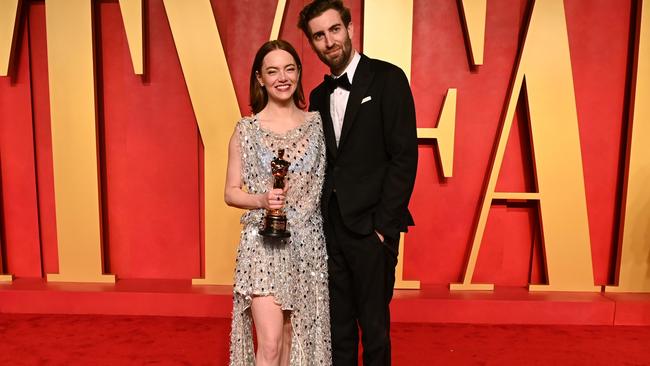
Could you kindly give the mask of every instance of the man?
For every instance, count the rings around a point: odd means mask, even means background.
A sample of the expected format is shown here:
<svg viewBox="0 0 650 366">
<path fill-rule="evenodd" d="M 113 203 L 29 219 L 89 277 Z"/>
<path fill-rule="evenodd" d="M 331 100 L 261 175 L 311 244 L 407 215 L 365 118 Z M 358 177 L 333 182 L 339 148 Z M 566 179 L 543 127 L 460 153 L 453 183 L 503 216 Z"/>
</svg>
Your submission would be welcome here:
<svg viewBox="0 0 650 366">
<path fill-rule="evenodd" d="M 333 357 L 334 365 L 356 365 L 358 356 L 359 327 L 362 335 L 364 365 L 390 365 L 389 304 L 392 297 L 400 231 L 404 232 L 413 221 L 407 207 L 413 189 L 417 164 L 417 141 L 414 102 L 407 79 L 403 71 L 394 65 L 360 55 L 352 46 L 353 27 L 349 10 L 338 0 L 315 0 L 301 11 L 299 24 L 317 55 L 330 69 L 332 75 L 312 91 L 310 98 L 310 109 L 319 111 L 322 117 L 327 149 L 327 167 L 322 199 L 322 206 L 328 250 Z"/>
</svg>

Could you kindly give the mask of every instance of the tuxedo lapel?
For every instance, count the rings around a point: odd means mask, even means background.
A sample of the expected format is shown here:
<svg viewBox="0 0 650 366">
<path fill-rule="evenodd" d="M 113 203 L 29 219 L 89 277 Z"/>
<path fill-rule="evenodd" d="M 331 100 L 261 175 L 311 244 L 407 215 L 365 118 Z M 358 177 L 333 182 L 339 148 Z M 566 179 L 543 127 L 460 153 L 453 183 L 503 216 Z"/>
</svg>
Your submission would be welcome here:
<svg viewBox="0 0 650 366">
<path fill-rule="evenodd" d="M 322 88 L 318 102 L 318 109 L 320 112 L 323 125 L 323 131 L 327 148 L 327 152 L 331 154 L 335 158 L 337 154 L 337 147 L 335 134 L 333 124 L 330 113 L 330 95 L 327 88 Z"/>
<path fill-rule="evenodd" d="M 369 60 L 366 56 L 362 55 L 354 75 L 354 79 L 346 107 L 339 144 L 339 148 L 342 147 L 351 128 L 356 119 L 356 116 L 361 104 L 362 99 L 365 97 L 365 94 L 369 87 L 373 77 L 373 74 L 370 68 Z"/>
</svg>

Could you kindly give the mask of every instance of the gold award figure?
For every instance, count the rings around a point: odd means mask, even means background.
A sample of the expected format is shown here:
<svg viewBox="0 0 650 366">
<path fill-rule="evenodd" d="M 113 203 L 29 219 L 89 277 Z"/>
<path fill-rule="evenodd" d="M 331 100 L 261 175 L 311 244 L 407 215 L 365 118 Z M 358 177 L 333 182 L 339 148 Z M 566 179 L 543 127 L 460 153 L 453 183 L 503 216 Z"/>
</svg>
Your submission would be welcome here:
<svg viewBox="0 0 650 366">
<path fill-rule="evenodd" d="M 268 209 L 264 221 L 264 226 L 259 232 L 259 234 L 266 237 L 281 238 L 285 238 L 290 237 L 290 233 L 287 229 L 287 219 L 282 209 Z M 284 149 L 278 149 L 278 157 L 274 158 L 271 163 L 271 167 L 273 178 L 273 189 L 284 189 L 285 185 L 285 178 L 287 174 L 290 163 L 283 159 L 284 153 Z"/>
</svg>

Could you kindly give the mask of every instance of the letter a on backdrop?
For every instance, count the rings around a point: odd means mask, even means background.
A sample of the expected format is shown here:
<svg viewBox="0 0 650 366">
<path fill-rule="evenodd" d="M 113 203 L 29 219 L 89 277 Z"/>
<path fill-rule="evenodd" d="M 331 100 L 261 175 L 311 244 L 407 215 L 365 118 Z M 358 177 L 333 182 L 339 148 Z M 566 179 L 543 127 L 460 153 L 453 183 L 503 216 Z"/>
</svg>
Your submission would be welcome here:
<svg viewBox="0 0 650 366">
<path fill-rule="evenodd" d="M 538 202 L 548 285 L 530 285 L 528 290 L 563 291 L 600 291 L 600 287 L 594 285 L 585 191 L 575 98 L 563 0 L 545 0 L 534 3 L 523 48 L 517 68 L 489 178 L 472 244 L 467 266 L 462 283 L 450 285 L 451 290 L 493 290 L 493 284 L 473 284 L 472 280 L 480 246 L 492 202 L 496 199 L 512 199 Z M 538 192 L 531 193 L 517 192 L 494 192 L 517 105 L 518 97 L 521 92 L 526 94 L 536 180 Z"/>
<path fill-rule="evenodd" d="M 636 80 L 633 95 L 632 111 L 630 120 L 632 124 L 629 130 L 629 151 L 627 159 L 627 171 L 624 200 L 624 209 L 621 226 L 623 230 L 620 257 L 620 266 L 618 280 L 618 286 L 610 286 L 606 287 L 606 292 L 650 292 L 650 162 L 648 158 L 650 154 L 650 145 L 648 141 L 650 134 L 650 106 L 648 102 L 650 98 L 650 1 L 646 0 L 640 3 L 640 20 L 638 32 L 638 45 L 636 63 Z"/>
</svg>

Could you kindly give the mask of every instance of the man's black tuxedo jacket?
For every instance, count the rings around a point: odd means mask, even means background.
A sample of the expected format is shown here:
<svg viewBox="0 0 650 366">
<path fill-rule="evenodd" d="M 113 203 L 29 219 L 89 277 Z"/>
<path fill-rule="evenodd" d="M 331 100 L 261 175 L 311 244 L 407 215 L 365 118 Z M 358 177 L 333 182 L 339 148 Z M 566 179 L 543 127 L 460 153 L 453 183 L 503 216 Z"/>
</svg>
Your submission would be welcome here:
<svg viewBox="0 0 650 366">
<path fill-rule="evenodd" d="M 314 89 L 310 96 L 310 109 L 319 111 L 322 118 L 327 150 L 327 167 L 322 199 L 323 217 L 328 217 L 328 205 L 333 191 L 336 194 L 344 224 L 353 232 L 364 235 L 370 234 L 375 230 L 396 241 L 401 233 L 414 223 L 407 207 L 415 181 L 418 154 L 415 110 L 414 103 L 408 81 L 403 71 L 395 65 L 361 55 L 361 59 L 355 72 L 343 122 L 339 145 L 337 148 L 330 112 L 330 91 L 324 82 Z"/>
</svg>

